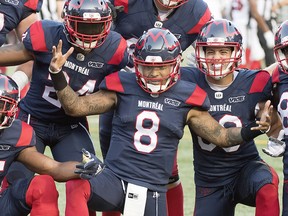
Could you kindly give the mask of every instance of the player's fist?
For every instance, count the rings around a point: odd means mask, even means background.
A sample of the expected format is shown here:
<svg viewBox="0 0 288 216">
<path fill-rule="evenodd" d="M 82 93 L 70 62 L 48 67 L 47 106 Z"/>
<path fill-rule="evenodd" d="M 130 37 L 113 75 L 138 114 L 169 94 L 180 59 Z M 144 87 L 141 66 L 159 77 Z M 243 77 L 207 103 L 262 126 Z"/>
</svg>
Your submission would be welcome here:
<svg viewBox="0 0 288 216">
<path fill-rule="evenodd" d="M 82 158 L 83 156 L 82 163 L 77 165 L 76 164 L 76 168 L 75 173 L 79 174 L 82 179 L 86 179 L 88 180 L 95 176 L 101 172 L 102 172 L 105 167 L 105 166 L 96 156 L 85 149 L 82 149 Z"/>
</svg>

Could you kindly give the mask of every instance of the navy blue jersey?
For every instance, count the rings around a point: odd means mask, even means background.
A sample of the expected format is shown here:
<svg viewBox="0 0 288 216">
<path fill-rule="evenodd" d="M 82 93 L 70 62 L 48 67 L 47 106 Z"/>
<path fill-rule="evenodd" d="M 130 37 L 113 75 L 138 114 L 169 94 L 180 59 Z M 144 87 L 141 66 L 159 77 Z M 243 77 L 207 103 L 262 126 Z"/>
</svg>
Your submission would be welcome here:
<svg viewBox="0 0 288 216">
<path fill-rule="evenodd" d="M 35 56 L 32 79 L 29 91 L 25 97 L 20 103 L 20 108 L 35 117 L 44 121 L 68 124 L 78 122 L 81 118 L 74 118 L 66 115 L 57 97 L 48 69 L 52 56 L 52 46 L 57 45 L 60 39 L 63 41 L 62 53 L 66 53 L 71 46 L 67 40 L 64 31 L 64 27 L 62 23 L 48 20 L 34 22 L 28 30 L 23 40 L 26 49 L 33 52 Z M 97 91 L 100 83 L 106 75 L 119 70 L 126 66 L 128 59 L 126 40 L 118 33 L 111 31 L 102 45 L 84 56 L 84 55 L 75 49 L 72 55 L 68 59 L 64 65 L 63 70 L 67 80 L 72 89 L 80 95 L 88 94 Z"/>
<path fill-rule="evenodd" d="M 288 74 L 286 73 L 278 66 L 273 72 L 272 79 L 274 90 L 275 91 L 274 93 L 278 104 L 274 104 L 279 106 L 277 108 L 282 120 L 282 122 L 283 128 L 285 132 L 285 135 L 287 138 L 288 134 L 288 109 L 287 105 L 288 97 Z M 287 140 L 286 143 L 288 143 Z"/>
<path fill-rule="evenodd" d="M 169 29 L 172 33 L 178 37 L 182 49 L 184 50 L 192 44 L 196 39 L 199 32 L 201 28 L 205 23 L 211 19 L 211 13 L 206 3 L 202 0 L 190 0 L 184 5 L 179 7 L 169 16 L 167 20 L 162 21 L 164 28 Z M 133 38 L 138 39 L 143 33 L 143 31 L 147 30 L 153 27 L 156 21 L 159 21 L 157 9 L 154 5 L 153 0 L 110 0 L 115 6 L 124 5 L 124 11 L 119 13 L 116 20 L 115 25 L 115 31 L 119 32 L 126 40 Z"/>
<path fill-rule="evenodd" d="M 17 27 L 21 21 L 27 17 L 32 13 L 39 12 L 41 8 L 42 4 L 42 0 L 20 0 L 14 1 L 0 0 L 0 46 L 2 46 L 6 41 L 6 35 L 11 31 Z"/>
<path fill-rule="evenodd" d="M 255 121 L 256 116 L 255 111 L 256 105 L 260 102 L 265 101 L 271 98 L 272 83 L 269 73 L 265 71 L 256 71 L 241 69 L 232 84 L 224 90 L 220 91 L 213 90 L 206 81 L 205 74 L 201 72 L 196 68 L 181 68 L 181 79 L 188 80 L 196 83 L 207 92 L 211 103 L 209 111 L 213 118 L 226 128 L 231 127 L 241 127 Z M 224 185 L 232 181 L 237 175 L 243 166 L 245 166 L 250 160 L 259 160 L 260 158 L 257 149 L 253 140 L 244 144 L 226 148 L 217 147 L 214 143 L 209 143 L 198 136 L 191 130 L 193 138 L 194 163 L 195 175 L 195 181 L 198 186 L 212 187 L 217 186 Z"/>
<path fill-rule="evenodd" d="M 18 155 L 23 149 L 28 147 L 35 146 L 36 142 L 36 138 L 33 130 L 31 126 L 17 119 L 15 119 L 12 125 L 8 128 L 1 130 L 0 133 L 1 138 L 0 141 L 0 186 L 3 179 L 6 174 L 8 169 L 12 162 L 16 159 Z"/>
<path fill-rule="evenodd" d="M 100 89 L 105 89 L 112 90 L 117 92 L 117 107 L 113 119 L 112 134 L 110 148 L 106 157 L 105 162 L 120 178 L 128 182 L 135 183 L 157 191 L 166 190 L 166 185 L 171 174 L 175 156 L 179 141 L 183 135 L 183 129 L 186 124 L 188 112 L 194 107 L 199 107 L 204 110 L 208 110 L 210 105 L 207 95 L 203 90 L 193 83 L 183 81 L 179 81 L 167 91 L 162 93 L 157 97 L 153 97 L 147 93 L 137 84 L 135 73 L 118 72 L 108 76 L 100 85 Z"/>
<path fill-rule="evenodd" d="M 288 109 L 287 105 L 288 97 L 288 74 L 286 73 L 278 66 L 273 72 L 272 79 L 273 84 L 275 89 L 275 96 L 277 96 L 277 101 L 279 101 L 279 103 L 274 105 L 278 105 L 278 107 L 277 108 L 282 120 L 283 129 L 284 129 L 286 138 L 288 135 Z M 287 140 L 286 143 L 287 145 Z"/>
</svg>

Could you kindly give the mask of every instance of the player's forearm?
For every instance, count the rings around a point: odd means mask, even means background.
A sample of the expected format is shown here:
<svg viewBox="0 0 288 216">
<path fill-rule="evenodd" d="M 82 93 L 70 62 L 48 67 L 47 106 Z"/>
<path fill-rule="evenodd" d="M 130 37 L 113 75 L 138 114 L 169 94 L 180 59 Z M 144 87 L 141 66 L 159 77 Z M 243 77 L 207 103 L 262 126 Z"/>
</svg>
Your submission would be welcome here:
<svg viewBox="0 0 288 216">
<path fill-rule="evenodd" d="M 12 45 L 2 46 L 0 49 L 0 66 L 14 66 L 27 62 L 31 60 L 34 60 L 34 58 L 32 54 L 23 47 L 25 46 L 21 43 L 20 43 L 16 45 Z"/>
<path fill-rule="evenodd" d="M 71 116 L 76 116 L 80 115 L 81 116 L 86 114 L 81 112 L 84 112 L 82 111 L 81 110 L 81 104 L 79 96 L 72 90 L 70 86 L 67 85 L 64 89 L 60 90 L 57 90 L 57 96 L 66 114 L 70 115 Z M 53 78 L 52 79 L 53 81 Z"/>
<path fill-rule="evenodd" d="M 55 73 L 51 73 L 51 77 L 54 84 L 54 87 L 57 93 L 58 98 L 66 114 L 72 116 L 78 117 L 81 116 L 94 115 L 101 114 L 110 110 L 115 106 L 117 97 L 115 93 L 113 92 L 101 90 L 97 92 L 90 95 L 83 96 L 79 96 L 67 83 L 66 79 L 62 71 Z"/>
<path fill-rule="evenodd" d="M 60 165 L 55 169 L 53 169 L 53 173 L 49 174 L 55 179 L 53 180 L 60 182 L 64 182 L 71 179 L 79 178 L 79 175 L 74 173 L 74 172 L 76 168 L 76 164 L 79 164 L 79 162 L 63 162 L 65 163 L 60 163 Z"/>
</svg>

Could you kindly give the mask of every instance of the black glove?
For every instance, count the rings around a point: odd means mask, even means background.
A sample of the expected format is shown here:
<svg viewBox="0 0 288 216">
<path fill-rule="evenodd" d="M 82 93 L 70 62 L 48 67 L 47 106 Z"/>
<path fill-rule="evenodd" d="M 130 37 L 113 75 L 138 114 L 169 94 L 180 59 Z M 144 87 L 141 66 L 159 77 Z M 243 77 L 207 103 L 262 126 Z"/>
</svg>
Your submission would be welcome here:
<svg viewBox="0 0 288 216">
<path fill-rule="evenodd" d="M 100 173 L 101 173 L 105 166 L 96 156 L 85 149 L 82 149 L 83 156 L 83 160 L 81 164 L 76 165 L 76 169 L 77 168 L 74 172 L 77 174 L 79 174 L 82 179 L 86 179 L 88 180 Z"/>
<path fill-rule="evenodd" d="M 108 5 L 111 10 L 111 14 L 112 16 L 113 22 L 115 22 L 117 17 L 117 13 L 125 11 L 124 10 L 124 6 L 120 5 L 121 6 L 115 6 L 108 0 L 106 1 Z"/>
</svg>

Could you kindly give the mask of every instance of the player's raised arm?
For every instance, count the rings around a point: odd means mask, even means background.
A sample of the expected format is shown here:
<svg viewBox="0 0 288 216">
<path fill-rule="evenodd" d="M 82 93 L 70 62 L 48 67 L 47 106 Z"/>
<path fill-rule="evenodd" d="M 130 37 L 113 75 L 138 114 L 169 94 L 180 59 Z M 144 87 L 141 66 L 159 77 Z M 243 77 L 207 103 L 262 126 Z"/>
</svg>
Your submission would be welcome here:
<svg viewBox="0 0 288 216">
<path fill-rule="evenodd" d="M 56 48 L 54 45 L 52 49 L 53 55 L 50 64 L 49 69 L 54 85 L 55 90 L 57 91 L 57 95 L 66 113 L 67 114 L 73 116 L 83 116 L 96 114 L 100 114 L 108 111 L 112 109 L 116 104 L 117 100 L 116 93 L 110 91 L 100 90 L 93 94 L 82 97 L 75 93 L 73 89 L 68 85 L 64 74 L 62 70 L 62 67 L 67 59 L 73 52 L 74 48 L 72 47 L 64 54 L 62 54 L 62 41 L 60 40 Z"/>
<path fill-rule="evenodd" d="M 225 128 L 220 125 L 207 111 L 203 111 L 195 109 L 191 110 L 188 115 L 188 124 L 191 129 L 199 136 L 207 140 L 212 143 L 221 147 L 227 147 L 241 144 L 242 142 L 251 140 L 259 135 L 263 134 L 268 130 L 270 126 L 272 110 L 273 108 L 270 101 L 265 102 L 265 107 L 262 113 L 260 121 L 256 121 L 251 124 L 246 126 L 242 128 L 237 127 L 229 128 Z"/>
</svg>

